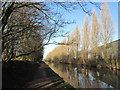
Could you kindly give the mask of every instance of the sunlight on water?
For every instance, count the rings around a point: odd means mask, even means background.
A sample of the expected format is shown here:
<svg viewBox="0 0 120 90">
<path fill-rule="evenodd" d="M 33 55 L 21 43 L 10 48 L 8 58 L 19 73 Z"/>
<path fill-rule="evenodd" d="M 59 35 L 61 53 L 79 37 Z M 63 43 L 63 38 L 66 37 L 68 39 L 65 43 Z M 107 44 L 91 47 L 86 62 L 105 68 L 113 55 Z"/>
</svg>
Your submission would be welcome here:
<svg viewBox="0 0 120 90">
<path fill-rule="evenodd" d="M 117 71 L 105 69 L 103 71 L 103 69 L 87 68 L 85 67 L 66 64 L 61 64 L 47 63 L 52 70 L 54 71 L 67 82 L 71 84 L 74 88 L 117 88 L 115 89 L 120 88 L 120 81 L 118 81 L 120 77 L 120 71 Z"/>
</svg>

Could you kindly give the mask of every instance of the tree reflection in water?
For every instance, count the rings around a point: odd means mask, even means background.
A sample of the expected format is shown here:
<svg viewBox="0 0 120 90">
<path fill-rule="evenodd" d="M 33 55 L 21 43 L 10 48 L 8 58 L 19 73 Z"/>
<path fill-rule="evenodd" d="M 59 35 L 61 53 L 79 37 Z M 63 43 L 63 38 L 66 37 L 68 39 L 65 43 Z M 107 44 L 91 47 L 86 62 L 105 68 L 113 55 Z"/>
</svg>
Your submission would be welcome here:
<svg viewBox="0 0 120 90">
<path fill-rule="evenodd" d="M 65 64 L 47 63 L 52 70 L 53 70 L 61 77 L 67 82 L 71 84 L 74 88 L 120 88 L 120 80 L 119 82 L 120 78 L 120 71 L 116 70 L 100 69 L 92 68 L 88 68 L 78 65 L 80 66 L 75 65 Z"/>
</svg>

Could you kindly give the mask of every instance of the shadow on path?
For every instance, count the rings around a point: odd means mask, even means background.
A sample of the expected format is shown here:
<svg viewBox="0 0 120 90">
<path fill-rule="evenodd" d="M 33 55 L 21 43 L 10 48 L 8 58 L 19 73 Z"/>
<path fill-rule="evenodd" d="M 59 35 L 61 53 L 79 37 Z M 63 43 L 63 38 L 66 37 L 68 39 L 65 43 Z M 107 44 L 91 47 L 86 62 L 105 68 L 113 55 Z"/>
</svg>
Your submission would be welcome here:
<svg viewBox="0 0 120 90">
<path fill-rule="evenodd" d="M 52 68 L 51 70 L 48 65 L 43 62 L 39 64 L 41 65 L 40 66 L 37 70 L 34 76 L 32 81 L 26 83 L 25 88 L 38 88 L 36 89 L 41 88 L 74 88 L 72 86 L 67 83 L 53 71 L 52 72 Z"/>
</svg>

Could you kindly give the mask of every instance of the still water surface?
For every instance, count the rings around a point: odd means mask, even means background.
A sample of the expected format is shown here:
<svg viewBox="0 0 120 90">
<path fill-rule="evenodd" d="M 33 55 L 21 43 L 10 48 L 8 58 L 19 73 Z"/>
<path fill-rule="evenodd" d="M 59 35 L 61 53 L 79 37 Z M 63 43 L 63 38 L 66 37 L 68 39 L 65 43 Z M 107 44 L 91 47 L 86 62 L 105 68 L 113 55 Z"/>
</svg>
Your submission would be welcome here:
<svg viewBox="0 0 120 90">
<path fill-rule="evenodd" d="M 51 69 L 55 72 L 67 82 L 73 86 L 75 88 L 113 88 L 120 89 L 120 71 L 118 70 L 113 70 L 103 69 L 89 68 L 78 65 L 62 64 L 51 63 L 47 63 Z"/>
</svg>

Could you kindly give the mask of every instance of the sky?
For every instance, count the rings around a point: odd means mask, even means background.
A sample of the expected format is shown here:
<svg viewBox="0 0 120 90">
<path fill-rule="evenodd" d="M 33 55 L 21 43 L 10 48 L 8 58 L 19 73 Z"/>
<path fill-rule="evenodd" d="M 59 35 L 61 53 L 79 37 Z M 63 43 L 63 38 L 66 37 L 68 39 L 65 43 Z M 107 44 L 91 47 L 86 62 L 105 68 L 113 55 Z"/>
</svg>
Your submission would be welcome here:
<svg viewBox="0 0 120 90">
<path fill-rule="evenodd" d="M 76 23 L 66 25 L 64 28 L 64 29 L 66 32 L 70 32 L 74 30 L 76 25 L 78 25 L 80 31 L 82 28 L 82 26 L 84 21 L 84 17 L 86 13 L 83 12 L 81 8 L 76 9 L 71 12 L 68 12 L 62 8 L 59 8 L 55 6 L 54 9 L 57 13 L 58 12 L 62 13 L 63 19 L 67 21 L 71 21 L 70 22 L 74 21 Z M 118 3 L 116 2 L 109 2 L 107 3 L 109 8 L 110 8 L 110 13 L 112 16 L 113 23 L 114 29 L 113 41 L 118 40 Z M 56 47 L 58 46 L 56 45 L 51 44 L 44 47 L 44 59 L 46 55 L 50 52 Z M 89 10 L 95 9 L 97 13 L 98 19 L 101 20 L 100 17 L 100 12 L 99 8 L 96 7 L 96 6 L 89 4 L 88 4 L 86 8 Z M 56 38 L 50 41 L 53 42 L 51 41 L 55 41 L 59 42 L 63 40 L 65 38 L 59 37 Z M 89 16 L 89 19 L 91 19 L 91 16 Z M 91 23 L 90 21 L 89 23 Z"/>
</svg>

